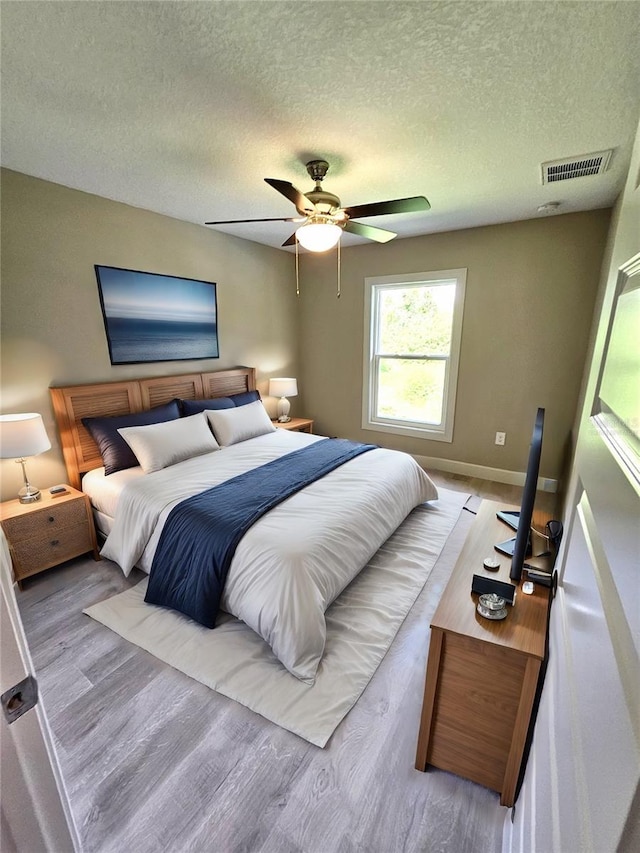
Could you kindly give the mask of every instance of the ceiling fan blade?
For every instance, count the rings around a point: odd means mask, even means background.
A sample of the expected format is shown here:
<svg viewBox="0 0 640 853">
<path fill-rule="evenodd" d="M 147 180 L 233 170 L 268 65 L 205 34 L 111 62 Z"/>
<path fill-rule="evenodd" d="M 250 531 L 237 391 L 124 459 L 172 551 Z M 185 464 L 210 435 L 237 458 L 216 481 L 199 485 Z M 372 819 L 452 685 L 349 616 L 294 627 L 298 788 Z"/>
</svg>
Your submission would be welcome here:
<svg viewBox="0 0 640 853">
<path fill-rule="evenodd" d="M 230 220 L 206 222 L 203 224 L 208 225 L 233 224 L 260 222 L 267 222 L 280 221 L 284 222 L 293 221 L 303 221 L 303 219 L 299 217 L 291 217 L 287 218 L 277 218 L 255 219 Z"/>
<path fill-rule="evenodd" d="M 295 245 L 296 239 L 296 232 L 294 232 L 282 245 L 282 247 L 293 245 Z"/>
<path fill-rule="evenodd" d="M 349 220 L 345 225 L 343 230 L 381 243 L 385 243 L 391 240 L 398 235 L 394 232 Z"/>
<path fill-rule="evenodd" d="M 276 179 L 265 178 L 264 180 L 271 186 L 283 195 L 295 205 L 298 210 L 313 212 L 314 206 L 302 193 L 289 182 Z"/>
<path fill-rule="evenodd" d="M 385 215 L 423 211 L 427 211 L 432 207 L 424 196 L 418 196 L 403 199 L 399 199 L 348 207 L 344 209 L 350 218 L 358 218 L 370 216 Z"/>
</svg>

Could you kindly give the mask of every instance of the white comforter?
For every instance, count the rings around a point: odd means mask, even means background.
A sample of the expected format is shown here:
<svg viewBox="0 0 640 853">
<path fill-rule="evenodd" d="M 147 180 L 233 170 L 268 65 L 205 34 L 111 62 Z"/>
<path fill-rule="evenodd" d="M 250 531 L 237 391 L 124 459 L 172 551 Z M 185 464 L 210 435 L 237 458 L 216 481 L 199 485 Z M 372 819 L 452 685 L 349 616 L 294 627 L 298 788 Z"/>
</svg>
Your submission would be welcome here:
<svg viewBox="0 0 640 853">
<path fill-rule="evenodd" d="M 221 606 L 254 629 L 271 647 L 276 656 L 293 675 L 312 684 L 324 649 L 326 630 L 324 612 L 416 505 L 437 497 L 436 487 L 412 457 L 400 452 L 376 448 L 351 460 L 281 503 L 260 519 L 241 540 L 231 564 Z M 118 563 L 127 576 L 136 564 L 148 573 L 167 514 L 179 501 L 315 441 L 321 437 L 279 430 L 178 464 L 128 483 L 120 498 L 112 530 L 102 550 L 102 555 Z"/>
</svg>

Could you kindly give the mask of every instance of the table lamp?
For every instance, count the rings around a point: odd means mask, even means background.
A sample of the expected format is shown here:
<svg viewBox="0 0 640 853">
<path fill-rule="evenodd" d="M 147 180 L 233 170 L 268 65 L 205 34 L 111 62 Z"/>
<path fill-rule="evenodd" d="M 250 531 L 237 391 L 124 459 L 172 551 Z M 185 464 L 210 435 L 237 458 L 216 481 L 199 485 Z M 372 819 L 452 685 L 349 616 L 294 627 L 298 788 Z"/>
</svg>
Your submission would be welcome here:
<svg viewBox="0 0 640 853">
<path fill-rule="evenodd" d="M 288 422 L 292 419 L 289 417 L 290 403 L 286 397 L 297 396 L 298 392 L 297 387 L 297 380 L 294 378 L 272 378 L 269 382 L 269 395 L 280 398 L 277 406 L 278 422 Z"/>
<path fill-rule="evenodd" d="M 18 494 L 18 498 L 21 503 L 31 503 L 41 499 L 40 491 L 29 483 L 26 471 L 26 458 L 42 453 L 52 447 L 48 437 L 40 414 L 34 413 L 0 415 L 0 458 L 12 458 L 22 465 L 24 484 Z"/>
</svg>

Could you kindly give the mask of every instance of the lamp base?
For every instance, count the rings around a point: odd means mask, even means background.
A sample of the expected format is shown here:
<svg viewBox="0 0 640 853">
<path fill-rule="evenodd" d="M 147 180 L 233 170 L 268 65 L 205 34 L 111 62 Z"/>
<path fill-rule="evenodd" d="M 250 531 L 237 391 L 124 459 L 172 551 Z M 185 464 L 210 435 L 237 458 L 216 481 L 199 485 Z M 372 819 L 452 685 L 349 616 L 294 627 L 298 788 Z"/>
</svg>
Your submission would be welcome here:
<svg viewBox="0 0 640 853">
<path fill-rule="evenodd" d="M 26 459 L 23 457 L 15 460 L 17 464 L 21 464 L 24 484 L 22 488 L 19 490 L 18 497 L 20 503 L 28 504 L 40 500 L 41 496 L 40 490 L 30 484 L 26 471 Z"/>
<path fill-rule="evenodd" d="M 277 406 L 278 422 L 283 423 L 289 422 L 292 419 L 289 417 L 290 407 L 290 403 L 287 398 L 283 396 L 279 400 Z"/>
<path fill-rule="evenodd" d="M 41 499 L 41 493 L 39 489 L 36 489 L 30 486 L 29 488 L 25 487 L 21 488 L 18 494 L 18 498 L 20 503 L 26 504 L 35 502 Z"/>
</svg>

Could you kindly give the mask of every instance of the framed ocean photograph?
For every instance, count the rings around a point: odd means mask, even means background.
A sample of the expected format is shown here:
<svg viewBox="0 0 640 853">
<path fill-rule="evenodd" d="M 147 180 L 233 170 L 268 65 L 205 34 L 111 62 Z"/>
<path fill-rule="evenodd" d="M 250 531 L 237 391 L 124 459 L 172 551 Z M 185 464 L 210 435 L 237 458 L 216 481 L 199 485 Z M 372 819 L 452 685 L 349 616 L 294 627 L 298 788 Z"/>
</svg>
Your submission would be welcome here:
<svg viewBox="0 0 640 853">
<path fill-rule="evenodd" d="M 96 274 L 111 364 L 209 359 L 219 357 L 216 283 L 106 266 L 95 265 Z"/>
</svg>

